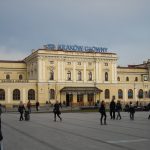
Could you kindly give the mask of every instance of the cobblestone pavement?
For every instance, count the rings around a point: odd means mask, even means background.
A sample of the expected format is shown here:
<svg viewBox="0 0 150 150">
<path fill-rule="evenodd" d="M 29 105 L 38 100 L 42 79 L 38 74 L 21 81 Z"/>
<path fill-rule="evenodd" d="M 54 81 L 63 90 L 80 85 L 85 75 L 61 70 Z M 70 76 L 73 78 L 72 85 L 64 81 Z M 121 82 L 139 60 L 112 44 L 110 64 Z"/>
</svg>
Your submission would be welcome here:
<svg viewBox="0 0 150 150">
<path fill-rule="evenodd" d="M 62 115 L 63 119 L 61 123 L 58 119 L 55 123 L 53 120 L 53 113 L 37 113 L 31 114 L 31 121 L 19 121 L 19 114 L 15 113 L 11 114 L 7 113 L 2 114 L 2 130 L 4 138 L 3 143 L 4 150 L 86 150 L 133 150 L 150 150 L 150 120 L 147 119 L 149 112 L 136 112 L 135 116 L 135 120 L 130 120 L 128 112 L 122 112 L 122 120 L 110 120 L 109 113 L 107 113 L 107 125 L 100 125 L 100 120 L 99 122 L 100 114 L 98 113 L 63 113 Z"/>
</svg>

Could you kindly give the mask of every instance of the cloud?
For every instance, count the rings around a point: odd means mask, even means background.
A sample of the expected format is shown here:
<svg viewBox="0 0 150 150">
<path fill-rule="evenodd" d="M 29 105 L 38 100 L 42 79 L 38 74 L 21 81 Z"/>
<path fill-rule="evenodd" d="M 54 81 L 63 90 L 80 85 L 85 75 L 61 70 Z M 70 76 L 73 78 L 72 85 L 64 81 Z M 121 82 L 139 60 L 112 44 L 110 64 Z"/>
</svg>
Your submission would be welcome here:
<svg viewBox="0 0 150 150">
<path fill-rule="evenodd" d="M 30 54 L 31 49 L 39 48 L 46 44 L 51 43 L 70 44 L 74 44 L 92 46 L 101 46 L 108 47 L 110 52 L 116 49 L 119 55 L 123 56 L 129 53 L 128 60 L 125 64 L 132 62 L 132 56 L 136 54 L 140 56 L 136 56 L 134 60 L 138 62 L 141 58 L 141 54 L 135 52 L 142 49 L 143 53 L 143 57 L 148 55 L 149 51 L 146 51 L 150 49 L 149 38 L 150 40 L 150 10 L 149 8 L 150 4 L 150 0 L 20 0 L 2 0 L 0 6 L 0 18 L 1 22 L 0 27 L 0 51 L 4 52 L 0 56 L 0 60 L 3 57 L 10 59 L 10 58 L 17 59 L 26 56 L 26 54 Z M 8 50 L 12 51 L 11 55 L 7 56 Z M 124 59 L 122 56 L 120 60 Z"/>
<path fill-rule="evenodd" d="M 27 53 L 25 52 L 20 51 L 19 49 L 15 49 L 4 46 L 0 46 L 0 60 L 23 60 L 27 55 Z"/>
</svg>

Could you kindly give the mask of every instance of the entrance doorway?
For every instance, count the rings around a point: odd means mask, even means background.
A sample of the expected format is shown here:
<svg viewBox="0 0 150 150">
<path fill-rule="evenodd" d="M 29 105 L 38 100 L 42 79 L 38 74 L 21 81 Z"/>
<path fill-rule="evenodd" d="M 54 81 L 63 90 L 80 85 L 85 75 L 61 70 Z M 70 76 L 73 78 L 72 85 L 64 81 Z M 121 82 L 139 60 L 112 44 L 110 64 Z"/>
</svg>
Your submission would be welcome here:
<svg viewBox="0 0 150 150">
<path fill-rule="evenodd" d="M 79 105 L 79 106 L 83 106 L 84 105 L 83 100 L 83 96 L 85 95 L 81 94 L 77 94 L 77 101 Z"/>
<path fill-rule="evenodd" d="M 71 106 L 71 104 L 73 100 L 73 94 L 66 94 L 66 106 Z"/>
</svg>

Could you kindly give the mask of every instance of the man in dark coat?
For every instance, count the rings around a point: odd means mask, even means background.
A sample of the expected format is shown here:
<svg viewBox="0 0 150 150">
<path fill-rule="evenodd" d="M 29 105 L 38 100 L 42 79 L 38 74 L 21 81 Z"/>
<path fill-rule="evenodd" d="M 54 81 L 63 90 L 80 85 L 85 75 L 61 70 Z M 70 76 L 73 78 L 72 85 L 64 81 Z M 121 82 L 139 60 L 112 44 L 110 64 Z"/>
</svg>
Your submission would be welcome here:
<svg viewBox="0 0 150 150">
<path fill-rule="evenodd" d="M 110 115 L 111 119 L 115 120 L 113 119 L 115 119 L 115 115 L 116 103 L 114 102 L 114 98 L 113 98 L 110 104 Z"/>
<path fill-rule="evenodd" d="M 116 120 L 118 120 L 118 118 L 121 119 L 121 114 L 120 113 L 122 109 L 122 107 L 120 101 L 118 99 L 116 106 L 117 117 Z"/>
<path fill-rule="evenodd" d="M 54 115 L 54 121 L 56 121 L 56 114 L 60 120 L 61 121 L 62 121 L 62 117 L 61 119 L 60 114 L 61 114 L 60 109 L 61 106 L 58 102 L 57 100 L 56 103 L 55 102 L 53 111 Z"/>
<path fill-rule="evenodd" d="M 130 115 L 130 120 L 134 120 L 134 117 L 135 109 L 131 101 L 129 109 Z"/>
<path fill-rule="evenodd" d="M 24 105 L 22 101 L 21 100 L 18 108 L 18 110 L 20 114 L 20 120 L 19 118 L 20 121 L 24 120 L 23 115 L 25 109 Z"/>
<path fill-rule="evenodd" d="M 105 103 L 106 102 L 102 101 L 100 106 L 99 111 L 101 114 L 101 116 L 100 121 L 102 126 L 103 124 L 103 120 L 102 122 L 104 116 L 104 125 L 106 125 L 106 116 L 107 118 L 106 114 Z"/>
</svg>

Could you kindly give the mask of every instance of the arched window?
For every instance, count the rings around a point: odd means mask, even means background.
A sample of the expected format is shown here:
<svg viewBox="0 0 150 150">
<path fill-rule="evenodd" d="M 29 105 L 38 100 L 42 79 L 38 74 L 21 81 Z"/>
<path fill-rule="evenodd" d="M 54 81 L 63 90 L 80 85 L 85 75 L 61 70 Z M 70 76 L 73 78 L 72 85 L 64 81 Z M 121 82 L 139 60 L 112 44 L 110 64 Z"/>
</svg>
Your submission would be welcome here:
<svg viewBox="0 0 150 150">
<path fill-rule="evenodd" d="M 10 75 L 8 73 L 6 76 L 6 80 L 10 80 Z"/>
<path fill-rule="evenodd" d="M 126 77 L 126 81 L 129 81 L 129 77 Z"/>
<path fill-rule="evenodd" d="M 120 77 L 117 77 L 117 81 L 120 81 Z"/>
<path fill-rule="evenodd" d="M 19 75 L 19 80 L 22 80 L 23 78 L 23 76 L 21 75 Z"/>
<path fill-rule="evenodd" d="M 106 89 L 105 92 L 105 99 L 109 99 L 110 97 L 110 93 L 109 89 Z"/>
<path fill-rule="evenodd" d="M 89 79 L 89 81 L 92 81 L 92 72 L 90 72 L 88 73 Z"/>
<path fill-rule="evenodd" d="M 128 99 L 133 99 L 133 91 L 134 90 L 130 89 L 128 91 Z"/>
<path fill-rule="evenodd" d="M 4 89 L 0 89 L 0 100 L 5 100 L 5 93 Z"/>
<path fill-rule="evenodd" d="M 67 80 L 71 80 L 71 72 L 69 70 L 67 73 Z"/>
<path fill-rule="evenodd" d="M 148 98 L 148 93 L 149 92 L 145 91 L 145 96 L 143 97 Z"/>
<path fill-rule="evenodd" d="M 13 100 L 20 100 L 20 90 L 19 89 L 15 89 L 13 92 Z"/>
<path fill-rule="evenodd" d="M 141 88 L 138 93 L 138 97 L 141 98 L 143 98 L 143 90 Z"/>
<path fill-rule="evenodd" d="M 28 100 L 35 100 L 35 90 L 31 89 L 28 91 Z"/>
<path fill-rule="evenodd" d="M 123 92 L 120 88 L 118 91 L 118 99 L 123 99 Z"/>
<path fill-rule="evenodd" d="M 50 72 L 50 80 L 54 80 L 54 73 L 52 69 Z"/>
<path fill-rule="evenodd" d="M 105 81 L 108 81 L 108 72 L 105 72 Z"/>
<path fill-rule="evenodd" d="M 82 80 L 82 76 L 81 71 L 78 71 L 78 80 L 81 81 Z"/>
<path fill-rule="evenodd" d="M 135 81 L 138 81 L 138 77 L 135 77 Z"/>
</svg>

